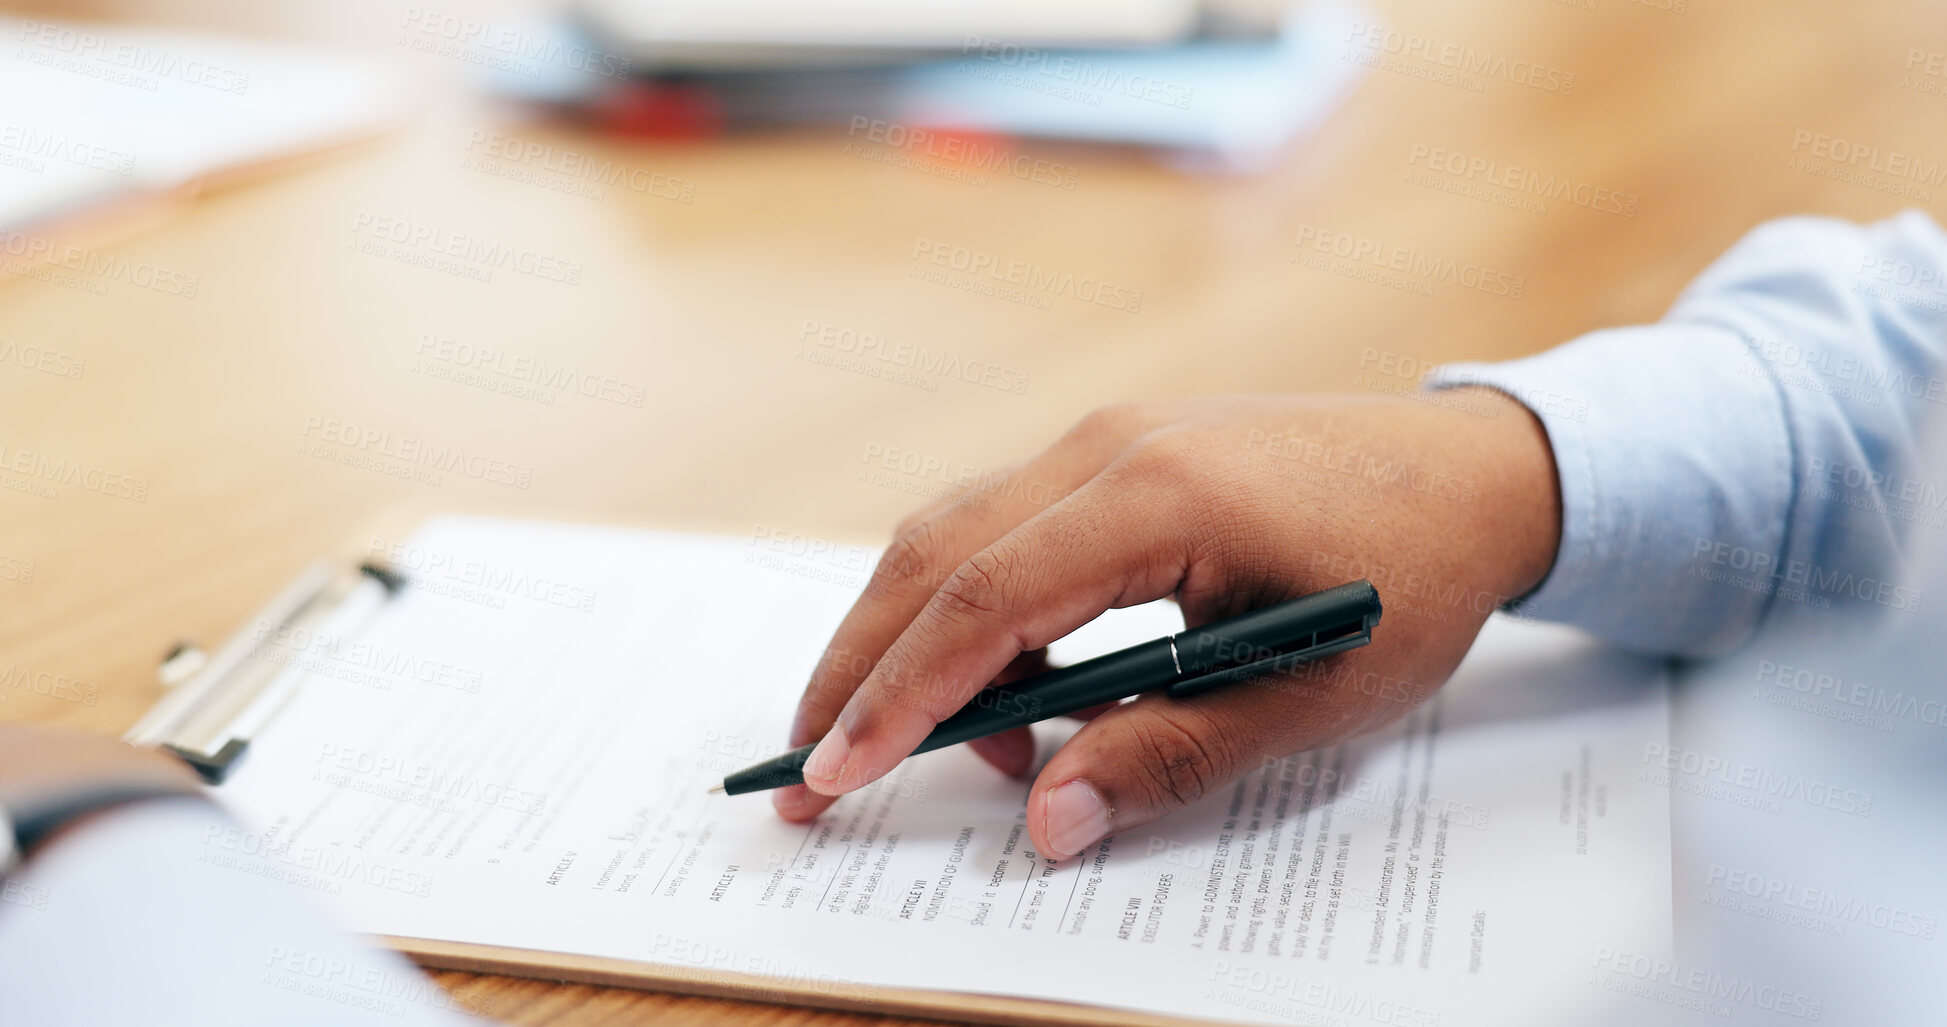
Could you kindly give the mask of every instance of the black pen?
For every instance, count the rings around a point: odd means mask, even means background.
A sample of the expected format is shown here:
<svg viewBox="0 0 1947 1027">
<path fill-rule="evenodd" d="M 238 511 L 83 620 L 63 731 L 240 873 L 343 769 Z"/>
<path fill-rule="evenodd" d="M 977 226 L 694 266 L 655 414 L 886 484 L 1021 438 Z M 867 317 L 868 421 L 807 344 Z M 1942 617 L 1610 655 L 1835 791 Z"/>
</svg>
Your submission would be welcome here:
<svg viewBox="0 0 1947 1027">
<path fill-rule="evenodd" d="M 1362 579 L 982 691 L 959 711 L 938 724 L 914 751 L 914 755 L 1158 689 L 1178 699 L 1232 683 L 1285 670 L 1330 654 L 1367 645 L 1383 610 L 1371 582 Z M 803 783 L 802 767 L 816 744 L 808 744 L 730 775 L 712 791 L 734 795 Z"/>
</svg>

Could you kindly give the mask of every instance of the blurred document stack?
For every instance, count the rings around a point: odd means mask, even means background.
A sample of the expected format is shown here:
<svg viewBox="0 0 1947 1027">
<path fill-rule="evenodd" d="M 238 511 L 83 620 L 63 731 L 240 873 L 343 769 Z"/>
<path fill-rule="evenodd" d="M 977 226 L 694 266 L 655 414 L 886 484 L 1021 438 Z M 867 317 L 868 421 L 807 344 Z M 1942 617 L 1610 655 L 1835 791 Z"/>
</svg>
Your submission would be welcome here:
<svg viewBox="0 0 1947 1027">
<path fill-rule="evenodd" d="M 760 126 L 833 124 L 895 148 L 958 135 L 1005 136 L 1151 147 L 1192 165 L 1245 170 L 1263 165 L 1328 113 L 1358 76 L 1360 64 L 1343 59 L 1343 39 L 1371 18 L 1348 0 L 1312 0 L 1263 12 L 1176 0 L 1113 3 L 1082 0 L 1040 5 L 984 1 L 949 4 L 785 0 L 580 0 L 571 18 L 555 26 L 500 32 L 527 40 L 526 49 L 584 53 L 587 60 L 500 61 L 492 69 L 495 91 L 643 135 L 678 138 Z"/>
</svg>

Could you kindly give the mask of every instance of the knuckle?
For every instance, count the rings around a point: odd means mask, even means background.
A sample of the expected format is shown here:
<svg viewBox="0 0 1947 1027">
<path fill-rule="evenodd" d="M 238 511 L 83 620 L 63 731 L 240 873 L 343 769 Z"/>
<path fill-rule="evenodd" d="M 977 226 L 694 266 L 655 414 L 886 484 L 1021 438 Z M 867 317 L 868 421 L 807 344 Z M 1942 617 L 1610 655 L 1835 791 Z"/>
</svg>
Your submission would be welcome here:
<svg viewBox="0 0 1947 1027">
<path fill-rule="evenodd" d="M 1169 485 L 1196 484 L 1202 479 L 1204 464 L 1198 457 L 1199 445 L 1191 435 L 1179 430 L 1163 430 L 1146 436 L 1134 446 L 1126 458 L 1130 471 L 1148 481 Z"/>
<path fill-rule="evenodd" d="M 951 619 L 962 620 L 996 616 L 1003 612 L 1009 582 L 1011 562 L 990 547 L 974 554 L 941 584 L 931 601 L 937 612 Z"/>
<path fill-rule="evenodd" d="M 1222 783 L 1232 762 L 1220 732 L 1214 731 L 1205 719 L 1181 709 L 1170 709 L 1159 703 L 1149 716 L 1132 721 L 1137 762 L 1148 797 L 1157 808 L 1168 810 L 1178 809 L 1198 799 Z"/>
<path fill-rule="evenodd" d="M 900 590 L 916 586 L 937 578 L 948 557 L 950 541 L 947 531 L 931 518 L 905 525 L 895 534 L 876 567 L 869 586 L 875 593 Z"/>
<path fill-rule="evenodd" d="M 953 693 L 950 683 L 938 675 L 928 672 L 922 664 L 895 651 L 880 663 L 865 695 L 874 707 L 882 711 L 912 714 L 936 723 L 959 709 L 965 701 Z"/>
<path fill-rule="evenodd" d="M 1136 402 L 1121 402 L 1094 409 L 1084 416 L 1071 431 L 1070 435 L 1079 441 L 1097 442 L 1129 439 L 1140 433 L 1151 421 L 1150 412 L 1143 404 Z"/>
</svg>

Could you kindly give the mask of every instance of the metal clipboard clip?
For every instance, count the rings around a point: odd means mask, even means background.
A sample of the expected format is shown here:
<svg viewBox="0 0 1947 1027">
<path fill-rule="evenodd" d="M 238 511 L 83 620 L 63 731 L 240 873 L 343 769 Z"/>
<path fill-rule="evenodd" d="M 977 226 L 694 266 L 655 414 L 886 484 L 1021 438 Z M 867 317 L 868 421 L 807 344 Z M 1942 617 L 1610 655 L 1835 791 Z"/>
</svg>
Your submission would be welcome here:
<svg viewBox="0 0 1947 1027">
<path fill-rule="evenodd" d="M 267 639 L 299 637 L 298 632 L 316 632 L 329 622 L 348 630 L 377 613 L 405 586 L 405 579 L 395 571 L 369 561 L 352 570 L 322 561 L 312 564 L 211 655 L 190 646 L 180 646 L 164 660 L 158 674 L 168 691 L 122 738 L 127 742 L 166 750 L 190 764 L 208 783 L 219 784 L 252 740 L 292 696 L 302 675 L 285 673 L 288 661 L 264 658 L 260 652 Z"/>
</svg>

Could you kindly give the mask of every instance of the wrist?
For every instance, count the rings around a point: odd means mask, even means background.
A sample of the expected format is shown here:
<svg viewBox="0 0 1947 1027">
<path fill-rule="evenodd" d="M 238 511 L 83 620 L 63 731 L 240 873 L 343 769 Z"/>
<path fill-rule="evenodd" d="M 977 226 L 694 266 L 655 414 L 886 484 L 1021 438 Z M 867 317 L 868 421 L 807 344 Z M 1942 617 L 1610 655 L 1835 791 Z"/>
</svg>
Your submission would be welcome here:
<svg viewBox="0 0 1947 1027">
<path fill-rule="evenodd" d="M 1481 483 L 1481 519 L 1472 535 L 1482 547 L 1480 563 L 1489 579 L 1488 587 L 1506 600 L 1518 599 L 1537 588 L 1552 569 L 1562 536 L 1562 503 L 1558 470 L 1546 428 L 1530 409 L 1504 392 L 1486 386 L 1461 386 L 1450 391 L 1466 395 L 1469 409 L 1455 415 L 1471 423 L 1464 430 L 1475 442 L 1470 448 L 1475 479 Z"/>
</svg>

